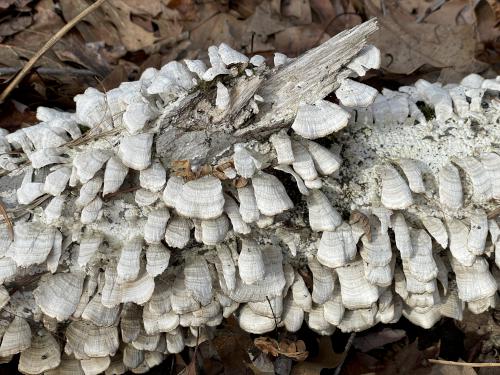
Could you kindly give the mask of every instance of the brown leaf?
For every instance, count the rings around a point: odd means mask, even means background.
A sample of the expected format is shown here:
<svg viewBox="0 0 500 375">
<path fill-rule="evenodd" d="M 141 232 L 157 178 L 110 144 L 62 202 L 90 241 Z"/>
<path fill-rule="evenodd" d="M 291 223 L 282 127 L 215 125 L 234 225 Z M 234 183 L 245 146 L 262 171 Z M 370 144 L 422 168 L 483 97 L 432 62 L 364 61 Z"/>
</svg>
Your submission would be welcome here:
<svg viewBox="0 0 500 375">
<path fill-rule="evenodd" d="M 257 357 L 252 360 L 252 363 L 248 364 L 247 367 L 252 370 L 253 374 L 256 375 L 271 375 L 275 373 L 274 371 L 274 367 L 273 363 L 266 354 L 262 353 L 260 353 Z"/>
<path fill-rule="evenodd" d="M 342 359 L 344 354 L 335 353 L 332 346 L 330 336 L 321 336 L 319 339 L 319 351 L 318 355 L 314 357 L 309 357 L 305 362 L 300 362 L 293 367 L 291 374 L 294 375 L 320 375 L 322 369 L 334 368 L 338 366 Z"/>
<path fill-rule="evenodd" d="M 31 16 L 18 16 L 20 17 L 15 17 L 7 20 L 3 20 L 0 24 L 0 36 L 4 37 L 12 35 L 21 31 L 31 25 L 33 20 Z"/>
<path fill-rule="evenodd" d="M 476 45 L 474 27 L 470 25 L 444 25 L 425 23 L 417 23 L 396 5 L 394 0 L 386 1 L 388 12 L 385 16 L 379 13 L 373 5 L 372 0 L 367 0 L 366 3 L 371 15 L 378 15 L 380 29 L 374 36 L 372 41 L 382 52 L 382 68 L 390 72 L 400 74 L 410 74 L 425 64 L 438 68 L 446 68 L 447 78 L 459 79 L 466 72 L 475 72 L 480 70 L 485 66 L 474 59 Z M 445 83 L 442 76 L 441 80 Z"/>
<path fill-rule="evenodd" d="M 287 23 L 273 14 L 272 8 L 269 2 L 264 1 L 256 8 L 255 12 L 248 20 L 248 31 L 253 32 L 258 35 L 266 37 L 281 31 L 287 28 Z"/>
<path fill-rule="evenodd" d="M 240 38 L 240 33 L 242 29 L 241 22 L 232 15 L 224 13 L 220 13 L 200 23 L 196 28 L 191 31 L 190 40 L 194 49 L 205 49 L 208 45 L 217 44 L 223 42 L 237 48 L 242 41 Z"/>
<path fill-rule="evenodd" d="M 270 354 L 273 356 L 277 357 L 279 354 L 278 344 L 276 340 L 266 337 L 259 337 L 254 340 L 254 345 L 260 350 L 266 354 Z"/>
<path fill-rule="evenodd" d="M 128 51 L 134 52 L 154 44 L 156 40 L 154 33 L 147 31 L 138 25 L 131 21 L 130 17 L 131 9 L 126 3 L 121 0 L 109 0 L 109 4 L 105 3 L 102 6 L 108 17 L 117 29 L 122 43 Z"/>
<path fill-rule="evenodd" d="M 197 375 L 196 362 L 194 357 L 192 360 L 186 368 L 183 374 L 188 375 Z"/>
<path fill-rule="evenodd" d="M 331 1 L 327 0 L 310 0 L 311 7 L 314 12 L 319 18 L 322 25 L 329 24 L 327 23 L 331 22 L 336 15 L 336 12 L 333 5 Z"/>
<path fill-rule="evenodd" d="M 478 23 L 477 24 L 477 33 L 481 48 L 478 54 L 478 58 L 488 63 L 495 64 L 500 60 L 500 29 L 499 25 L 498 14 L 496 16 L 493 8 L 485 2 L 481 2 L 476 6 L 475 11 Z M 499 5 L 496 9 L 497 11 L 500 7 Z"/>
<path fill-rule="evenodd" d="M 104 87 L 106 91 L 108 91 L 119 86 L 122 82 L 124 82 L 128 81 L 128 76 L 127 72 L 123 66 L 122 65 L 118 65 L 112 70 L 110 74 L 105 77 L 102 82 L 102 86 Z"/>
<path fill-rule="evenodd" d="M 259 337 L 254 340 L 254 345 L 260 350 L 266 354 L 270 354 L 275 357 L 282 356 L 298 361 L 302 361 L 306 359 L 308 355 L 308 353 L 305 348 L 305 344 L 301 339 L 296 342 L 288 339 L 283 339 L 279 342 L 271 338 L 267 337 Z"/>
<path fill-rule="evenodd" d="M 309 0 L 289 0 L 281 2 L 281 13 L 283 17 L 291 18 L 293 24 L 298 25 L 309 25 L 312 21 L 312 17 L 311 8 Z"/>
<path fill-rule="evenodd" d="M 196 4 L 194 0 L 172 0 L 167 2 L 170 9 L 174 9 L 179 12 L 183 20 L 188 20 L 193 21 L 197 19 L 198 17 L 199 4 Z M 211 3 L 210 1 L 206 3 Z"/>
<path fill-rule="evenodd" d="M 57 30 L 64 26 L 63 20 L 55 12 L 52 0 L 42 0 L 35 6 L 35 13 L 33 17 L 33 24 L 27 29 L 12 36 L 9 40 L 9 45 L 11 46 L 25 58 L 29 58 L 40 49 Z M 52 49 L 46 52 L 38 62 L 38 66 L 50 67 L 54 68 L 64 66 L 58 60 Z M 53 46 L 60 47 L 61 42 Z M 17 66 L 22 65 L 18 63 L 10 66 Z M 2 63 L 5 63 L 2 58 Z"/>
<path fill-rule="evenodd" d="M 493 11 L 495 15 L 496 24 L 498 27 L 498 25 L 500 21 L 500 3 L 496 0 L 487 0 L 487 2 Z"/>
<path fill-rule="evenodd" d="M 398 373 L 396 374 L 417 374 L 417 371 L 423 367 L 425 357 L 423 352 L 418 349 L 418 339 L 407 345 L 406 345 L 396 352 L 393 358 L 387 358 L 384 364 L 384 370 L 379 373 L 386 375 Z"/>
<path fill-rule="evenodd" d="M 378 332 L 372 332 L 366 335 L 362 336 L 357 336 L 354 341 L 353 344 L 355 348 L 363 352 L 367 352 L 373 349 L 381 347 L 387 344 L 392 343 L 398 341 L 406 336 L 406 331 L 398 329 L 385 328 Z"/>
<path fill-rule="evenodd" d="M 6 10 L 17 1 L 15 0 L 0 0 L 0 11 L 2 12 Z"/>
<path fill-rule="evenodd" d="M 80 38 L 73 33 L 69 33 L 63 43 L 54 48 L 54 52 L 59 59 L 63 62 L 70 62 L 78 64 L 94 72 L 97 76 L 104 77 L 109 74 L 111 68 L 108 62 L 101 54 L 99 48 L 93 48 L 92 44 L 83 44 Z"/>
<path fill-rule="evenodd" d="M 477 372 L 471 367 L 462 366 L 442 365 L 434 364 L 431 371 L 429 375 L 477 375 Z"/>
<path fill-rule="evenodd" d="M 429 7 L 431 2 L 420 0 L 406 0 L 401 2 L 400 1 L 400 6 L 403 11 L 407 14 L 412 16 L 415 20 L 423 16 Z M 375 4 L 380 11 L 379 3 L 375 3 Z"/>
<path fill-rule="evenodd" d="M 10 131 L 14 131 L 22 127 L 29 126 L 38 122 L 36 118 L 36 113 L 20 103 L 13 101 L 8 101 L 2 105 L 2 116 L 0 116 L 0 128 L 8 129 Z"/>
<path fill-rule="evenodd" d="M 329 39 L 328 35 L 324 33 L 323 27 L 316 25 L 310 25 L 306 26 L 298 26 L 290 27 L 276 34 L 274 43 L 275 49 L 289 56 L 297 56 L 323 42 Z"/>
<path fill-rule="evenodd" d="M 120 44 L 120 38 L 118 32 L 112 22 L 107 17 L 102 6 L 85 17 L 83 22 L 77 23 L 75 27 L 83 37 L 84 41 L 88 43 L 99 42 L 103 42 L 109 46 L 116 46 Z M 82 0 L 60 0 L 60 4 L 64 17 L 67 21 L 75 17 L 90 5 L 90 1 Z"/>
<path fill-rule="evenodd" d="M 254 0 L 238 0 L 236 1 L 230 1 L 229 4 L 231 10 L 235 11 L 243 18 L 247 18 L 253 14 L 259 2 L 260 1 Z"/>
<path fill-rule="evenodd" d="M 476 19 L 472 5 L 469 0 L 453 0 L 447 2 L 437 10 L 433 12 L 425 18 L 425 23 L 444 24 L 453 25 L 468 24 L 473 25 L 476 23 Z"/>
<path fill-rule="evenodd" d="M 349 358 L 349 360 L 344 363 L 342 367 L 342 374 L 345 375 L 373 374 L 378 374 L 377 370 L 380 370 L 381 368 L 377 359 L 367 354 L 357 351 L 353 351 Z"/>
<path fill-rule="evenodd" d="M 371 242 L 372 238 L 371 231 L 371 227 L 370 222 L 368 217 L 360 211 L 358 210 L 353 210 L 350 215 L 349 222 L 349 224 L 354 224 L 359 222 L 363 229 L 367 240 Z"/>
<path fill-rule="evenodd" d="M 212 341 L 212 343 L 219 356 L 224 367 L 224 374 L 229 375 L 236 375 L 242 373 L 242 369 L 251 363 L 248 353 L 248 349 L 252 347 L 252 341 L 249 334 L 243 331 L 239 326 L 234 317 L 229 317 L 223 326 L 218 329 L 219 333 Z"/>
<path fill-rule="evenodd" d="M 162 10 L 162 5 L 160 0 L 150 0 L 146 1 L 142 0 L 122 0 L 129 8 L 133 14 L 148 15 L 154 17 L 158 16 Z"/>
</svg>

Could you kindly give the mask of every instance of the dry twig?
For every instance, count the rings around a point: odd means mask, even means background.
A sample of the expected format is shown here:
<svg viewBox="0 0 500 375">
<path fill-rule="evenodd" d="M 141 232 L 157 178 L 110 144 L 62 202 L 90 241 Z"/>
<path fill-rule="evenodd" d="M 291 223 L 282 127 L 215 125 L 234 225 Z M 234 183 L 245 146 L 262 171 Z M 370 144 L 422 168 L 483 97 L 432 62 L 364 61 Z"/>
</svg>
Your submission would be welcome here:
<svg viewBox="0 0 500 375">
<path fill-rule="evenodd" d="M 0 103 L 3 103 L 10 93 L 12 92 L 40 58 L 72 28 L 81 20 L 96 9 L 107 0 L 96 0 L 95 2 L 70 21 L 45 43 L 30 59 L 23 68 L 13 79 L 0 96 Z"/>
<path fill-rule="evenodd" d="M 356 334 L 356 332 L 352 332 L 346 344 L 341 362 L 338 365 L 335 371 L 334 375 L 339 375 L 342 369 L 342 367 L 346 359 L 350 349 L 354 341 Z"/>
<path fill-rule="evenodd" d="M 9 237 L 12 242 L 14 239 L 14 235 L 13 224 L 4 206 L 0 200 L 0 215 L 2 215 L 6 223 L 8 230 Z"/>
<path fill-rule="evenodd" d="M 445 365 L 450 365 L 464 367 L 500 367 L 500 363 L 477 363 L 459 362 L 443 360 L 435 359 L 429 359 L 427 360 L 431 363 Z"/>
</svg>

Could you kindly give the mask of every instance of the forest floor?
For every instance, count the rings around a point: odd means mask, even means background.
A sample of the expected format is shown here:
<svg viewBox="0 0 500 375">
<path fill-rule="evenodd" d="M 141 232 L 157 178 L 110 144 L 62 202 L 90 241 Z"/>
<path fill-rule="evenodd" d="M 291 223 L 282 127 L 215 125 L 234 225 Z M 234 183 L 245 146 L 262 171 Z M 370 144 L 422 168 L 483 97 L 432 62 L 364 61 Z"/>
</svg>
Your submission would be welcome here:
<svg viewBox="0 0 500 375">
<path fill-rule="evenodd" d="M 44 55 L 0 107 L 0 126 L 12 130 L 36 123 L 36 107 L 47 106 L 70 110 L 74 108 L 73 97 L 90 86 L 103 90 L 109 90 L 128 80 L 136 80 L 147 67 L 160 67 L 171 60 L 206 58 L 208 46 L 224 42 L 248 54 L 260 54 L 270 58 L 276 50 L 293 58 L 342 31 L 373 17 L 378 17 L 380 30 L 371 40 L 382 52 L 382 68 L 364 77 L 372 86 L 393 88 L 424 78 L 431 81 L 456 82 L 469 73 L 480 73 L 488 77 L 500 75 L 500 2 L 493 0 L 248 0 L 108 0 L 81 21 Z M 241 331 L 234 320 L 228 320 L 218 331 L 216 337 L 169 359 L 150 374 L 243 374 L 277 373 L 282 374 L 418 374 L 447 375 L 500 374 L 498 367 L 473 368 L 465 365 L 432 363 L 437 358 L 457 362 L 499 362 L 500 314 L 494 311 L 475 316 L 467 313 L 461 322 L 444 319 L 429 331 L 416 327 L 404 319 L 393 325 L 379 325 L 356 335 L 343 334 L 339 331 L 330 337 L 319 337 L 305 327 L 293 335 L 279 330 L 265 337 L 257 337 Z M 6 87 L 12 78 L 49 38 L 92 3 L 88 0 L 0 0 L 0 91 Z M 9 365 L 0 365 L 0 374 L 13 374 L 16 370 Z"/>
</svg>

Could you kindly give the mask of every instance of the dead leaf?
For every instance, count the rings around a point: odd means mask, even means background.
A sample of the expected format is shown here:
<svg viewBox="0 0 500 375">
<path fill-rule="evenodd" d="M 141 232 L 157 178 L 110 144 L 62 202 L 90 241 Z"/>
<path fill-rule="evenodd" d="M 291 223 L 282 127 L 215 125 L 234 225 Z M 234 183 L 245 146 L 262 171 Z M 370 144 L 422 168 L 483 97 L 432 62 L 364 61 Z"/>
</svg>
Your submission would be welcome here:
<svg viewBox="0 0 500 375">
<path fill-rule="evenodd" d="M 360 211 L 358 210 L 353 210 L 350 215 L 349 222 L 351 225 L 359 222 L 362 227 L 364 231 L 364 233 L 368 241 L 371 242 L 372 238 L 371 231 L 371 227 L 370 222 L 368 217 Z"/>
<path fill-rule="evenodd" d="M 473 25 L 445 25 L 425 23 L 417 23 L 397 6 L 394 0 L 385 1 L 388 11 L 385 16 L 377 12 L 372 3 L 373 0 L 367 0 L 366 4 L 370 12 L 374 12 L 379 18 L 379 30 L 374 36 L 372 41 L 382 52 L 382 68 L 392 73 L 403 74 L 411 74 L 425 64 L 442 69 L 448 75 L 440 77 L 441 82 L 446 83 L 450 78 L 459 79 L 466 73 L 477 72 L 484 69 L 484 65 L 475 59 L 476 42 L 474 29 Z"/>
<path fill-rule="evenodd" d="M 424 15 L 426 11 L 429 7 L 430 2 L 421 0 L 406 0 L 401 2 L 400 1 L 400 6 L 405 13 L 410 15 L 416 20 Z M 381 3 L 374 3 L 380 11 L 381 10 L 379 4 Z"/>
<path fill-rule="evenodd" d="M 118 31 L 121 41 L 127 50 L 132 52 L 140 50 L 155 43 L 156 39 L 153 33 L 147 31 L 138 25 L 132 22 L 130 18 L 131 8 L 126 3 L 121 0 L 109 0 L 109 4 L 105 3 L 102 6 L 109 18 Z"/>
<path fill-rule="evenodd" d="M 273 363 L 272 362 L 266 354 L 262 353 L 260 353 L 257 357 L 252 360 L 252 363 L 246 365 L 250 369 L 251 369 L 254 374 L 255 375 L 267 375 L 267 374 L 271 375 L 275 374 L 274 367 Z"/>
<path fill-rule="evenodd" d="M 337 14 L 331 1 L 327 0 L 310 0 L 310 4 L 313 12 L 318 16 L 322 25 L 325 25 L 331 22 L 336 15 Z"/>
<path fill-rule="evenodd" d="M 434 364 L 431 371 L 429 375 L 477 375 L 477 373 L 472 367 L 445 365 Z M 462 362 L 464 361 L 459 361 Z"/>
<path fill-rule="evenodd" d="M 487 0 L 487 2 L 495 14 L 496 25 L 497 27 L 500 21 L 500 3 L 496 0 Z"/>
<path fill-rule="evenodd" d="M 252 15 L 254 13 L 259 1 L 253 0 L 239 0 L 237 1 L 230 1 L 229 4 L 230 9 L 238 13 L 241 17 L 245 19 Z"/>
<path fill-rule="evenodd" d="M 248 31 L 254 33 L 258 36 L 268 36 L 284 30 L 288 25 L 274 14 L 270 2 L 264 1 L 255 9 L 255 13 L 250 17 L 248 19 Z"/>
<path fill-rule="evenodd" d="M 445 24 L 454 25 L 467 24 L 474 25 L 476 22 L 476 18 L 474 12 L 474 8 L 469 0 L 452 0 L 445 3 L 437 10 L 431 13 L 425 20 L 426 23 Z"/>
<path fill-rule="evenodd" d="M 193 21 L 197 19 L 200 7 L 198 6 L 201 4 L 196 4 L 194 0 L 172 0 L 167 2 L 170 9 L 174 9 L 180 13 L 182 19 L 186 21 Z M 210 1 L 206 3 L 211 3 Z"/>
<path fill-rule="evenodd" d="M 388 375 L 397 374 L 417 374 L 417 371 L 423 367 L 425 357 L 423 352 L 418 349 L 418 339 L 409 344 L 405 345 L 399 350 L 398 349 L 392 358 L 385 358 L 383 369 L 380 374 Z"/>
<path fill-rule="evenodd" d="M 133 14 L 139 14 L 148 15 L 154 17 L 158 16 L 162 10 L 162 2 L 159 0 L 150 0 L 146 1 L 142 0 L 122 0 L 129 8 Z"/>
<path fill-rule="evenodd" d="M 199 49 L 203 49 L 209 45 L 218 44 L 222 42 L 226 43 L 236 48 L 243 42 L 241 39 L 241 32 L 242 28 L 240 24 L 242 22 L 232 15 L 225 13 L 219 13 L 206 20 L 201 22 L 196 28 L 191 31 L 190 36 L 190 40 L 192 44 L 192 48 Z"/>
<path fill-rule="evenodd" d="M 500 59 L 500 31 L 498 13 L 496 16 L 493 8 L 485 2 L 480 2 L 475 9 L 477 20 L 477 33 L 480 46 L 478 57 L 480 60 L 493 64 L 497 64 Z M 500 9 L 499 5 L 496 10 Z"/>
<path fill-rule="evenodd" d="M 9 40 L 9 45 L 13 47 L 16 51 L 22 51 L 21 57 L 29 58 L 44 45 L 55 32 L 65 25 L 60 16 L 55 13 L 54 8 L 53 0 L 43 0 L 38 2 L 35 8 L 35 13 L 33 17 L 33 24 L 27 29 L 12 36 Z M 38 62 L 39 66 L 50 67 L 63 67 L 52 50 L 48 50 Z M 54 47 L 60 47 L 59 43 Z M 3 58 L 1 63 L 4 63 Z M 18 63 L 17 66 L 22 65 Z"/>
<path fill-rule="evenodd" d="M 113 24 L 107 17 L 102 6 L 85 17 L 83 22 L 77 23 L 75 27 L 83 37 L 84 41 L 88 43 L 97 42 L 103 42 L 109 46 L 116 46 L 121 44 L 119 34 L 116 28 Z M 76 16 L 89 6 L 90 2 L 85 0 L 61 0 L 60 4 L 64 18 L 68 21 Z"/>
<path fill-rule="evenodd" d="M 353 351 L 349 358 L 349 360 L 345 362 L 342 367 L 342 374 L 346 375 L 371 374 L 377 374 L 383 367 L 380 365 L 378 360 L 374 357 L 362 352 Z"/>
<path fill-rule="evenodd" d="M 214 347 L 219 356 L 224 367 L 224 373 L 227 375 L 236 375 L 242 373 L 242 369 L 251 363 L 251 361 L 248 355 L 248 351 L 252 346 L 252 340 L 250 339 L 250 335 L 242 330 L 234 317 L 229 317 L 223 326 L 218 328 L 218 335 L 211 341 Z"/>
<path fill-rule="evenodd" d="M 13 100 L 7 102 L 2 105 L 2 115 L 0 118 L 0 128 L 8 129 L 10 131 L 14 131 L 22 127 L 29 126 L 38 122 L 36 118 L 36 113 L 32 111 L 26 106 Z"/>
<path fill-rule="evenodd" d="M 75 34 L 71 34 L 56 48 L 54 48 L 54 52 L 59 59 L 63 62 L 70 62 L 75 63 L 92 71 L 98 76 L 103 77 L 107 76 L 111 72 L 111 67 L 106 59 L 102 55 L 99 50 L 88 44 L 83 45 L 80 39 Z"/>
<path fill-rule="evenodd" d="M 0 0 L 0 11 L 2 12 L 6 10 L 17 1 L 15 0 Z"/>
<path fill-rule="evenodd" d="M 194 358 L 193 359 L 185 369 L 185 370 L 183 373 L 183 374 L 188 375 L 197 375 L 196 362 Z"/>
<path fill-rule="evenodd" d="M 329 39 L 328 35 L 324 33 L 323 27 L 314 25 L 307 26 L 298 26 L 290 27 L 276 34 L 274 43 L 275 49 L 289 56 L 297 56 L 323 42 Z"/>
<path fill-rule="evenodd" d="M 124 67 L 120 65 L 119 65 L 114 68 L 110 74 L 105 77 L 102 81 L 102 85 L 105 90 L 108 91 L 119 86 L 122 82 L 124 82 L 128 81 L 128 75 Z"/>
<path fill-rule="evenodd" d="M 27 28 L 32 24 L 33 20 L 31 16 L 17 16 L 19 17 L 14 17 L 10 19 L 4 20 L 0 24 L 0 36 L 3 37 L 12 35 L 17 33 Z"/>
<path fill-rule="evenodd" d="M 278 341 L 268 337 L 259 337 L 254 340 L 254 345 L 260 350 L 266 354 L 270 354 L 275 357 L 277 357 L 281 355 L 298 361 L 303 361 L 307 358 L 308 354 L 306 349 L 305 344 L 302 340 L 294 341 L 287 339 L 282 339 L 278 344 Z"/>
<path fill-rule="evenodd" d="M 363 336 L 357 335 L 353 343 L 355 348 L 363 352 L 367 352 L 373 349 L 382 347 L 384 345 L 398 341 L 406 336 L 406 331 L 398 329 L 385 328 L 378 332 L 371 332 Z"/>
<path fill-rule="evenodd" d="M 291 18 L 291 21 L 296 25 L 309 25 L 312 21 L 312 17 L 311 8 L 309 0 L 286 0 L 281 2 L 281 14 L 282 16 Z"/>
<path fill-rule="evenodd" d="M 333 368 L 337 367 L 343 358 L 344 354 L 335 353 L 332 346 L 331 340 L 329 336 L 321 336 L 319 339 L 319 351 L 318 355 L 314 357 L 309 357 L 305 362 L 300 362 L 293 367 L 291 374 L 294 375 L 320 375 L 321 370 Z"/>
</svg>

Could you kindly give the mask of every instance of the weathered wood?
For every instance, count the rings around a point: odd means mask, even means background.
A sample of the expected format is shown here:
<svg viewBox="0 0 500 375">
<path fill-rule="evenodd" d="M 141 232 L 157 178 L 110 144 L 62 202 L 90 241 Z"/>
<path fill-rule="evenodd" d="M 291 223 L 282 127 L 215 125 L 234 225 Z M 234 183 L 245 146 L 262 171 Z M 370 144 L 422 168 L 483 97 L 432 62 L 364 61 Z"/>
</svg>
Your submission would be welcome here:
<svg viewBox="0 0 500 375">
<path fill-rule="evenodd" d="M 235 136 L 255 135 L 267 130 L 274 130 L 292 121 L 297 111 L 300 101 L 312 103 L 325 97 L 339 86 L 339 82 L 348 75 L 348 71 L 343 68 L 361 49 L 367 43 L 367 37 L 377 30 L 377 24 L 376 19 L 372 19 L 352 29 L 344 31 L 333 37 L 328 41 L 309 51 L 272 75 L 263 83 L 257 93 L 264 98 L 264 104 L 257 121 L 235 132 Z"/>
<path fill-rule="evenodd" d="M 282 128 L 289 125 L 294 118 L 301 101 L 314 102 L 325 97 L 337 88 L 340 81 L 351 72 L 343 67 L 365 46 L 368 37 L 378 29 L 376 19 L 372 19 L 350 30 L 345 31 L 333 37 L 328 41 L 300 56 L 285 66 L 274 70 L 268 76 L 239 77 L 231 90 L 232 106 L 221 116 L 213 106 L 206 105 L 207 100 L 213 100 L 215 96 L 215 88 L 210 89 L 178 104 L 175 111 L 169 111 L 159 121 L 162 130 L 156 140 L 156 149 L 159 156 L 167 160 L 186 159 L 199 160 L 205 162 L 219 155 L 235 143 L 252 139 L 263 139 Z M 259 105 L 259 112 L 255 115 L 249 106 L 255 94 L 260 95 L 265 101 Z"/>
</svg>

